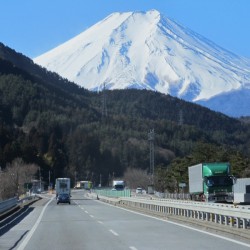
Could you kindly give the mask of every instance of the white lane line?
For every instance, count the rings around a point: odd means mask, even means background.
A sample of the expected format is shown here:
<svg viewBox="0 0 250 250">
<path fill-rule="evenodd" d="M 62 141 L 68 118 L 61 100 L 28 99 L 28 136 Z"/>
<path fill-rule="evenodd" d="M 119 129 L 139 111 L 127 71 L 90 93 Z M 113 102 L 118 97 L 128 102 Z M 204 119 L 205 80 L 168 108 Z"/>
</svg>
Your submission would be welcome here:
<svg viewBox="0 0 250 250">
<path fill-rule="evenodd" d="M 109 230 L 113 235 L 118 236 L 119 236 L 115 231 L 111 230 Z"/>
<path fill-rule="evenodd" d="M 168 220 L 155 217 L 154 217 L 150 215 L 145 214 L 134 211 L 124 208 L 112 205 L 113 204 L 106 203 L 99 201 L 95 201 L 106 205 L 109 206 L 115 207 L 115 208 L 124 210 L 132 213 L 147 217 L 157 220 L 159 220 L 170 224 L 174 224 L 174 225 L 182 227 L 205 234 L 218 238 L 235 243 L 239 245 L 242 245 L 250 248 L 250 244 L 249 244 L 242 242 L 216 234 L 212 233 L 188 226 L 174 222 Z"/>
<path fill-rule="evenodd" d="M 103 224 L 103 222 L 101 221 L 96 221 L 100 224 Z"/>
<path fill-rule="evenodd" d="M 89 216 L 92 218 L 94 218 L 94 216 L 92 215 Z"/>
<path fill-rule="evenodd" d="M 88 214 L 88 211 L 86 211 L 84 212 Z"/>
<path fill-rule="evenodd" d="M 26 238 L 25 238 L 17 249 L 18 250 L 24 250 L 30 239 L 34 233 L 38 226 L 41 221 L 42 218 L 45 211 L 47 207 L 54 198 L 54 196 L 44 207 L 41 213 L 36 222 L 33 226 L 32 228 L 27 235 Z"/>
<path fill-rule="evenodd" d="M 132 246 L 128 248 L 132 250 L 136 250 L 138 249 Z"/>
</svg>

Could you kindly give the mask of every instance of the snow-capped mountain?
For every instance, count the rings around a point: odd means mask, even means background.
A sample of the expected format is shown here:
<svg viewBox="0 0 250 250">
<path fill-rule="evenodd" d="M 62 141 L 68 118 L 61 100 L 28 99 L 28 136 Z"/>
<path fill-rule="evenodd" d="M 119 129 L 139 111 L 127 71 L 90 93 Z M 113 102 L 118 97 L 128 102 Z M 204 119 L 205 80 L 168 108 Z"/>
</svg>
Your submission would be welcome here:
<svg viewBox="0 0 250 250">
<path fill-rule="evenodd" d="M 102 90 L 104 86 L 108 89 L 143 88 L 154 90 L 190 101 L 199 103 L 232 116 L 250 115 L 250 108 L 241 112 L 235 102 L 250 106 L 250 91 L 246 91 L 245 99 L 229 98 L 234 102 L 228 102 L 224 95 L 230 93 L 231 97 L 236 90 L 238 95 L 246 90 L 250 90 L 250 59 L 243 58 L 223 49 L 200 35 L 178 24 L 174 21 L 165 17 L 155 10 L 145 12 L 114 13 L 77 36 L 46 53 L 34 59 L 34 62 L 69 79 L 90 90 Z M 215 96 L 217 101 L 209 103 Z M 228 113 L 228 105 L 232 107 Z M 223 100 L 219 102 L 221 95 Z"/>
</svg>

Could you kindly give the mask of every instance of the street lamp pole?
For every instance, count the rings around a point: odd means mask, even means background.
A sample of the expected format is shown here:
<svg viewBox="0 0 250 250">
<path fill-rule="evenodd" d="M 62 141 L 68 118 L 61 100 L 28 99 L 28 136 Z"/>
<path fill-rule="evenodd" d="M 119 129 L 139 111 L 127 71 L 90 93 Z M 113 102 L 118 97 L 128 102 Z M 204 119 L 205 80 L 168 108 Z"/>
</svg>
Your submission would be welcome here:
<svg viewBox="0 0 250 250">
<path fill-rule="evenodd" d="M 50 169 L 49 172 L 49 189 L 51 187 L 50 180 Z"/>
<path fill-rule="evenodd" d="M 41 168 L 39 166 L 39 179 L 40 189 L 40 193 L 41 191 Z"/>
<path fill-rule="evenodd" d="M 76 178 L 77 172 L 75 170 L 75 188 L 77 185 L 77 176 Z"/>
</svg>

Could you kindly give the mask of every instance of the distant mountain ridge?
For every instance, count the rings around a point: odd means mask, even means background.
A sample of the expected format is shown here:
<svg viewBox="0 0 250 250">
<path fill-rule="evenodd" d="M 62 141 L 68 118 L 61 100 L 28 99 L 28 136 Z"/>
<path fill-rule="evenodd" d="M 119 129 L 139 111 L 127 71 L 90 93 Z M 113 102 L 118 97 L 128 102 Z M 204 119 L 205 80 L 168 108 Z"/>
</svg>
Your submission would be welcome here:
<svg viewBox="0 0 250 250">
<path fill-rule="evenodd" d="M 90 90 L 102 90 L 104 86 L 108 89 L 120 89 L 133 88 L 154 90 L 190 101 L 197 102 L 214 110 L 219 111 L 231 116 L 239 116 L 250 115 L 250 109 L 235 109 L 239 101 L 246 106 L 250 105 L 250 60 L 236 55 L 218 46 L 207 39 L 167 18 L 155 10 L 145 12 L 114 13 L 91 27 L 82 33 L 52 50 L 34 59 L 35 62 Z M 230 92 L 233 96 L 235 91 L 245 92 L 246 92 L 240 100 L 232 98 L 227 102 L 219 102 L 220 98 L 225 99 L 224 95 Z M 213 105 L 214 101 L 209 101 L 216 96 L 220 105 Z"/>
</svg>

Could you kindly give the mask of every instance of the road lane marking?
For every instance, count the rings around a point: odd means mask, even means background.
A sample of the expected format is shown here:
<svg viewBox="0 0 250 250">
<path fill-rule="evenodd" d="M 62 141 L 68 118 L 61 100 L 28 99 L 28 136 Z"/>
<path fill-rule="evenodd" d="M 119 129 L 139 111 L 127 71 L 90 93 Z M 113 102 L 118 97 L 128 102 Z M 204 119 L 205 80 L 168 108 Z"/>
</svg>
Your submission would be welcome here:
<svg viewBox="0 0 250 250">
<path fill-rule="evenodd" d="M 94 216 L 92 215 L 89 216 L 92 218 L 94 218 Z"/>
<path fill-rule="evenodd" d="M 115 231 L 111 230 L 109 230 L 113 235 L 118 236 L 119 236 Z"/>
<path fill-rule="evenodd" d="M 96 200 L 96 202 L 99 202 L 108 206 L 112 206 L 112 207 L 120 209 L 136 214 L 140 215 L 157 220 L 159 220 L 168 223 L 172 224 L 189 229 L 195 231 L 205 234 L 215 237 L 238 244 L 238 245 L 242 245 L 250 248 L 250 244 L 249 244 L 242 242 L 216 234 L 208 232 L 195 228 L 174 222 L 168 220 L 155 217 L 154 217 L 150 215 L 145 214 L 134 211 L 124 208 L 116 206 L 115 206 L 111 204 Z"/>
<path fill-rule="evenodd" d="M 86 211 L 84 212 L 88 214 L 88 211 Z"/>
<path fill-rule="evenodd" d="M 17 249 L 18 250 L 24 250 L 29 241 L 37 228 L 39 224 L 40 223 L 44 213 L 47 207 L 52 201 L 54 198 L 55 197 L 51 198 L 49 202 L 45 205 L 42 211 L 37 220 L 30 231 L 29 232 L 25 238 Z"/>
<path fill-rule="evenodd" d="M 101 221 L 96 221 L 100 224 L 103 224 L 103 222 Z"/>
<path fill-rule="evenodd" d="M 132 246 L 128 248 L 132 249 L 130 250 L 136 250 L 138 249 Z"/>
</svg>

